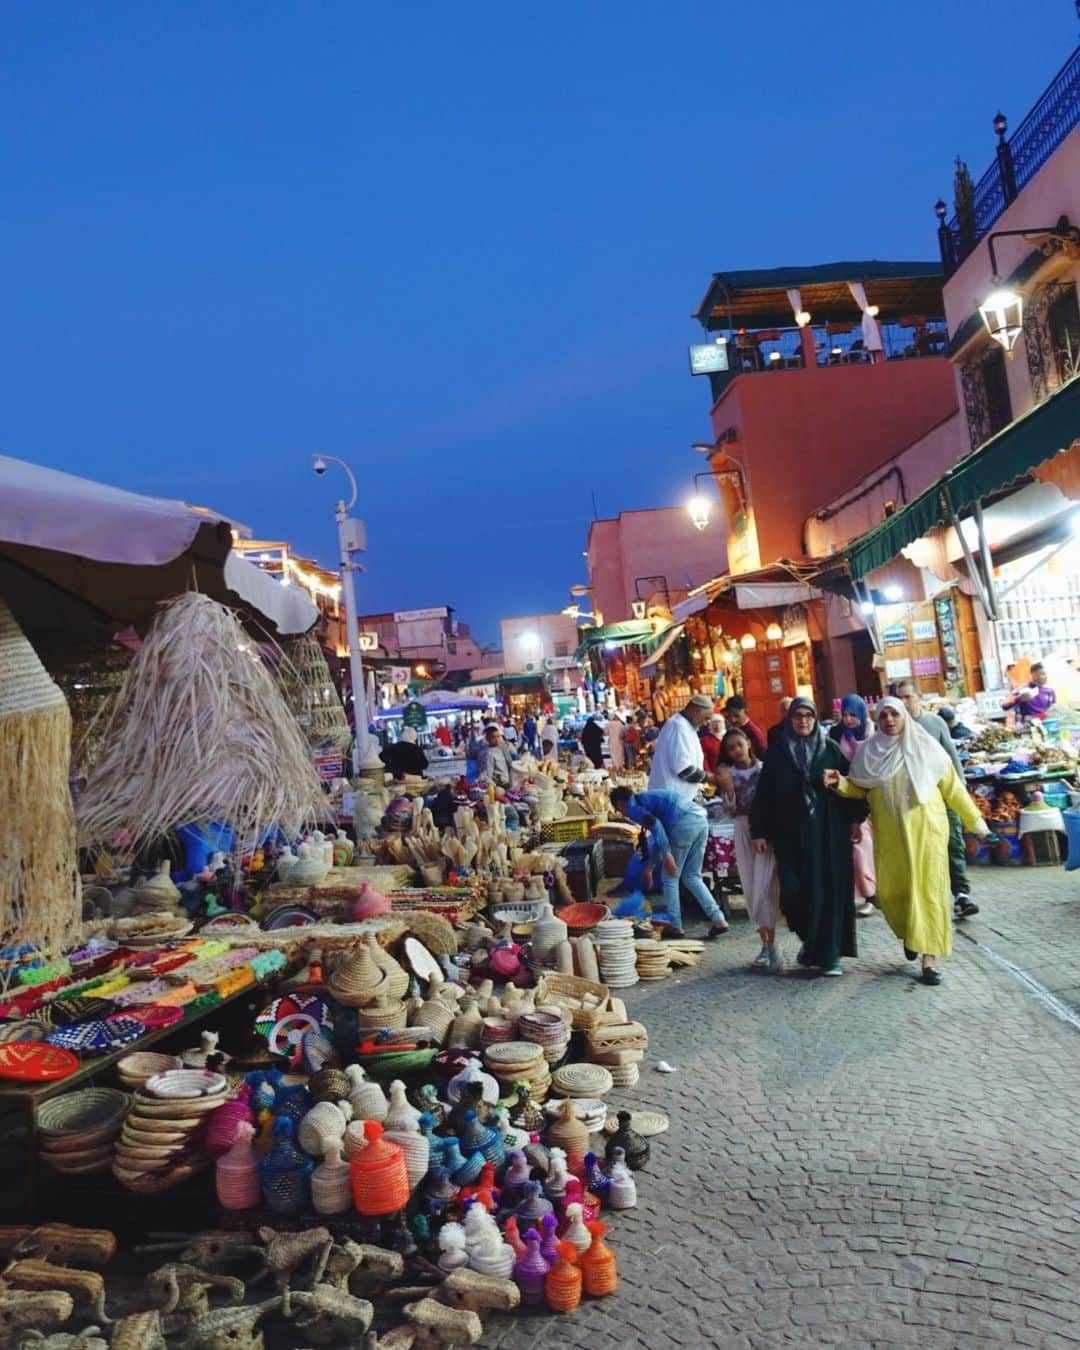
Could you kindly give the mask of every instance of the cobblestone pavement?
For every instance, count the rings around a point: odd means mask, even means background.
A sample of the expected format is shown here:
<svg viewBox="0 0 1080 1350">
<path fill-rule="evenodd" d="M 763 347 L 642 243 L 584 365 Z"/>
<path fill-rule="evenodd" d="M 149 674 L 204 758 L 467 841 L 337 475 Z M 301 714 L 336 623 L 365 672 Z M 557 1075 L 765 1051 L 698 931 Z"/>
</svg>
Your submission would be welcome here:
<svg viewBox="0 0 1080 1350">
<path fill-rule="evenodd" d="M 880 915 L 858 924 L 862 954 L 839 981 L 792 971 L 778 979 L 746 971 L 757 941 L 743 918 L 694 971 L 628 991 L 627 1006 L 648 1025 L 651 1051 L 630 1104 L 664 1110 L 673 1121 L 639 1179 L 639 1208 L 612 1217 L 610 1237 L 620 1263 L 620 1291 L 562 1318 L 547 1314 L 492 1321 L 483 1344 L 513 1350 L 537 1347 L 770 1347 L 783 1345 L 1075 1347 L 1080 1341 L 1080 1073 L 1080 1032 L 1052 1014 L 1014 974 L 995 963 L 976 941 L 1021 965 L 1042 953 L 1042 972 L 1077 1002 L 1080 985 L 1080 878 L 1060 872 L 986 869 L 972 874 L 982 915 L 966 923 L 939 989 L 920 987 Z M 661 1058 L 679 1068 L 670 1077 L 654 1069 Z M 784 933 L 785 955 L 793 957 L 797 942 Z"/>
</svg>

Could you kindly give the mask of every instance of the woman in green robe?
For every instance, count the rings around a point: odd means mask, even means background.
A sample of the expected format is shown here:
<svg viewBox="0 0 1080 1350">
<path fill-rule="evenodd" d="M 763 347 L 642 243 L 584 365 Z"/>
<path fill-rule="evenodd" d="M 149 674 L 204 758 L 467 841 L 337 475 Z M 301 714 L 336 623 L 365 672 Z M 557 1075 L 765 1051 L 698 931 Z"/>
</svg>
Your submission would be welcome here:
<svg viewBox="0 0 1080 1350">
<path fill-rule="evenodd" d="M 857 955 L 853 897 L 852 846 L 853 830 L 867 815 L 865 803 L 845 800 L 824 788 L 823 777 L 826 770 L 848 771 L 848 762 L 837 744 L 825 735 L 811 701 L 799 697 L 790 706 L 783 731 L 768 751 L 750 816 L 751 835 L 762 852 L 770 843 L 776 856 L 780 908 L 803 944 L 797 958 L 801 964 L 820 968 L 828 976 L 843 975 L 840 957 Z"/>
</svg>

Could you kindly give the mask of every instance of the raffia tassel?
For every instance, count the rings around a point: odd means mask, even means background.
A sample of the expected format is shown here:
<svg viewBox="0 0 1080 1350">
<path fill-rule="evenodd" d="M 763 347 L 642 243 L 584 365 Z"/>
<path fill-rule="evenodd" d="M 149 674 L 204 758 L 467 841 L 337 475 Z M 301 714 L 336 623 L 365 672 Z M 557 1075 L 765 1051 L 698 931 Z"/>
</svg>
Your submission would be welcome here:
<svg viewBox="0 0 1080 1350">
<path fill-rule="evenodd" d="M 0 600 L 0 942 L 23 942 L 58 950 L 74 936 L 81 914 L 81 890 L 77 863 L 75 830 L 69 783 L 72 720 L 62 693 L 51 679 L 5 604 Z"/>
</svg>

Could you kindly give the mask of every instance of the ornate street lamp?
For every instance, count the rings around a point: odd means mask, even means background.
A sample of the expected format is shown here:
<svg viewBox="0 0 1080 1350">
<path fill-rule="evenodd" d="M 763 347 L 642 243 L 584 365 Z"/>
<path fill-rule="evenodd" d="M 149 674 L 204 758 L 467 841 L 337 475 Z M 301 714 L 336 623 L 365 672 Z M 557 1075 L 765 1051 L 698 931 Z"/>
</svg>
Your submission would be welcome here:
<svg viewBox="0 0 1080 1350">
<path fill-rule="evenodd" d="M 697 530 L 702 531 L 707 528 L 709 522 L 710 506 L 708 499 L 701 495 L 695 495 L 687 502 L 687 509 L 690 515 L 692 522 Z"/>
<path fill-rule="evenodd" d="M 1065 252 L 1070 258 L 1080 258 L 1080 230 L 1070 224 L 1067 217 L 1063 215 L 1054 227 L 1032 227 L 993 232 L 988 237 L 988 249 L 993 278 L 994 290 L 979 307 L 979 312 L 990 337 L 999 343 L 1010 355 L 1023 326 L 1023 297 L 1018 290 L 1002 285 L 996 259 L 994 240 L 1003 237 L 1020 237 L 1036 245 L 1045 257 L 1050 257 L 1059 252 Z"/>
</svg>

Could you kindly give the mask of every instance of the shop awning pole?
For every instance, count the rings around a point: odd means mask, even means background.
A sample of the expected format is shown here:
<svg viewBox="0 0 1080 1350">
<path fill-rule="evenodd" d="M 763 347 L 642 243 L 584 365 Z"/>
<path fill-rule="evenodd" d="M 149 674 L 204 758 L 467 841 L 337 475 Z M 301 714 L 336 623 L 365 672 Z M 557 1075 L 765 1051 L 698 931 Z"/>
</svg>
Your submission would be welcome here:
<svg viewBox="0 0 1080 1350">
<path fill-rule="evenodd" d="M 1075 542 L 1073 535 L 1068 535 L 1053 546 L 1019 577 L 1005 586 L 998 589 L 998 598 L 1003 599 L 1025 583 L 1032 575 L 1043 567 L 1060 552 Z"/>
<path fill-rule="evenodd" d="M 993 610 L 993 618 L 995 622 L 1000 616 L 997 593 L 993 575 L 993 566 L 986 534 L 981 500 L 976 500 L 974 504 L 974 511 L 983 566 L 984 581 Z"/>
<path fill-rule="evenodd" d="M 866 581 L 852 579 L 852 588 L 857 601 L 862 609 L 866 628 L 869 634 L 875 653 L 880 656 L 884 654 L 884 648 L 877 622 L 876 610 L 872 602 L 868 585 Z"/>
<path fill-rule="evenodd" d="M 996 619 L 993 605 L 986 591 L 981 571 L 971 551 L 951 501 L 947 486 L 943 484 L 941 488 L 941 499 L 948 518 L 958 538 L 972 581 L 976 588 L 980 603 L 988 620 L 993 624 Z"/>
</svg>

